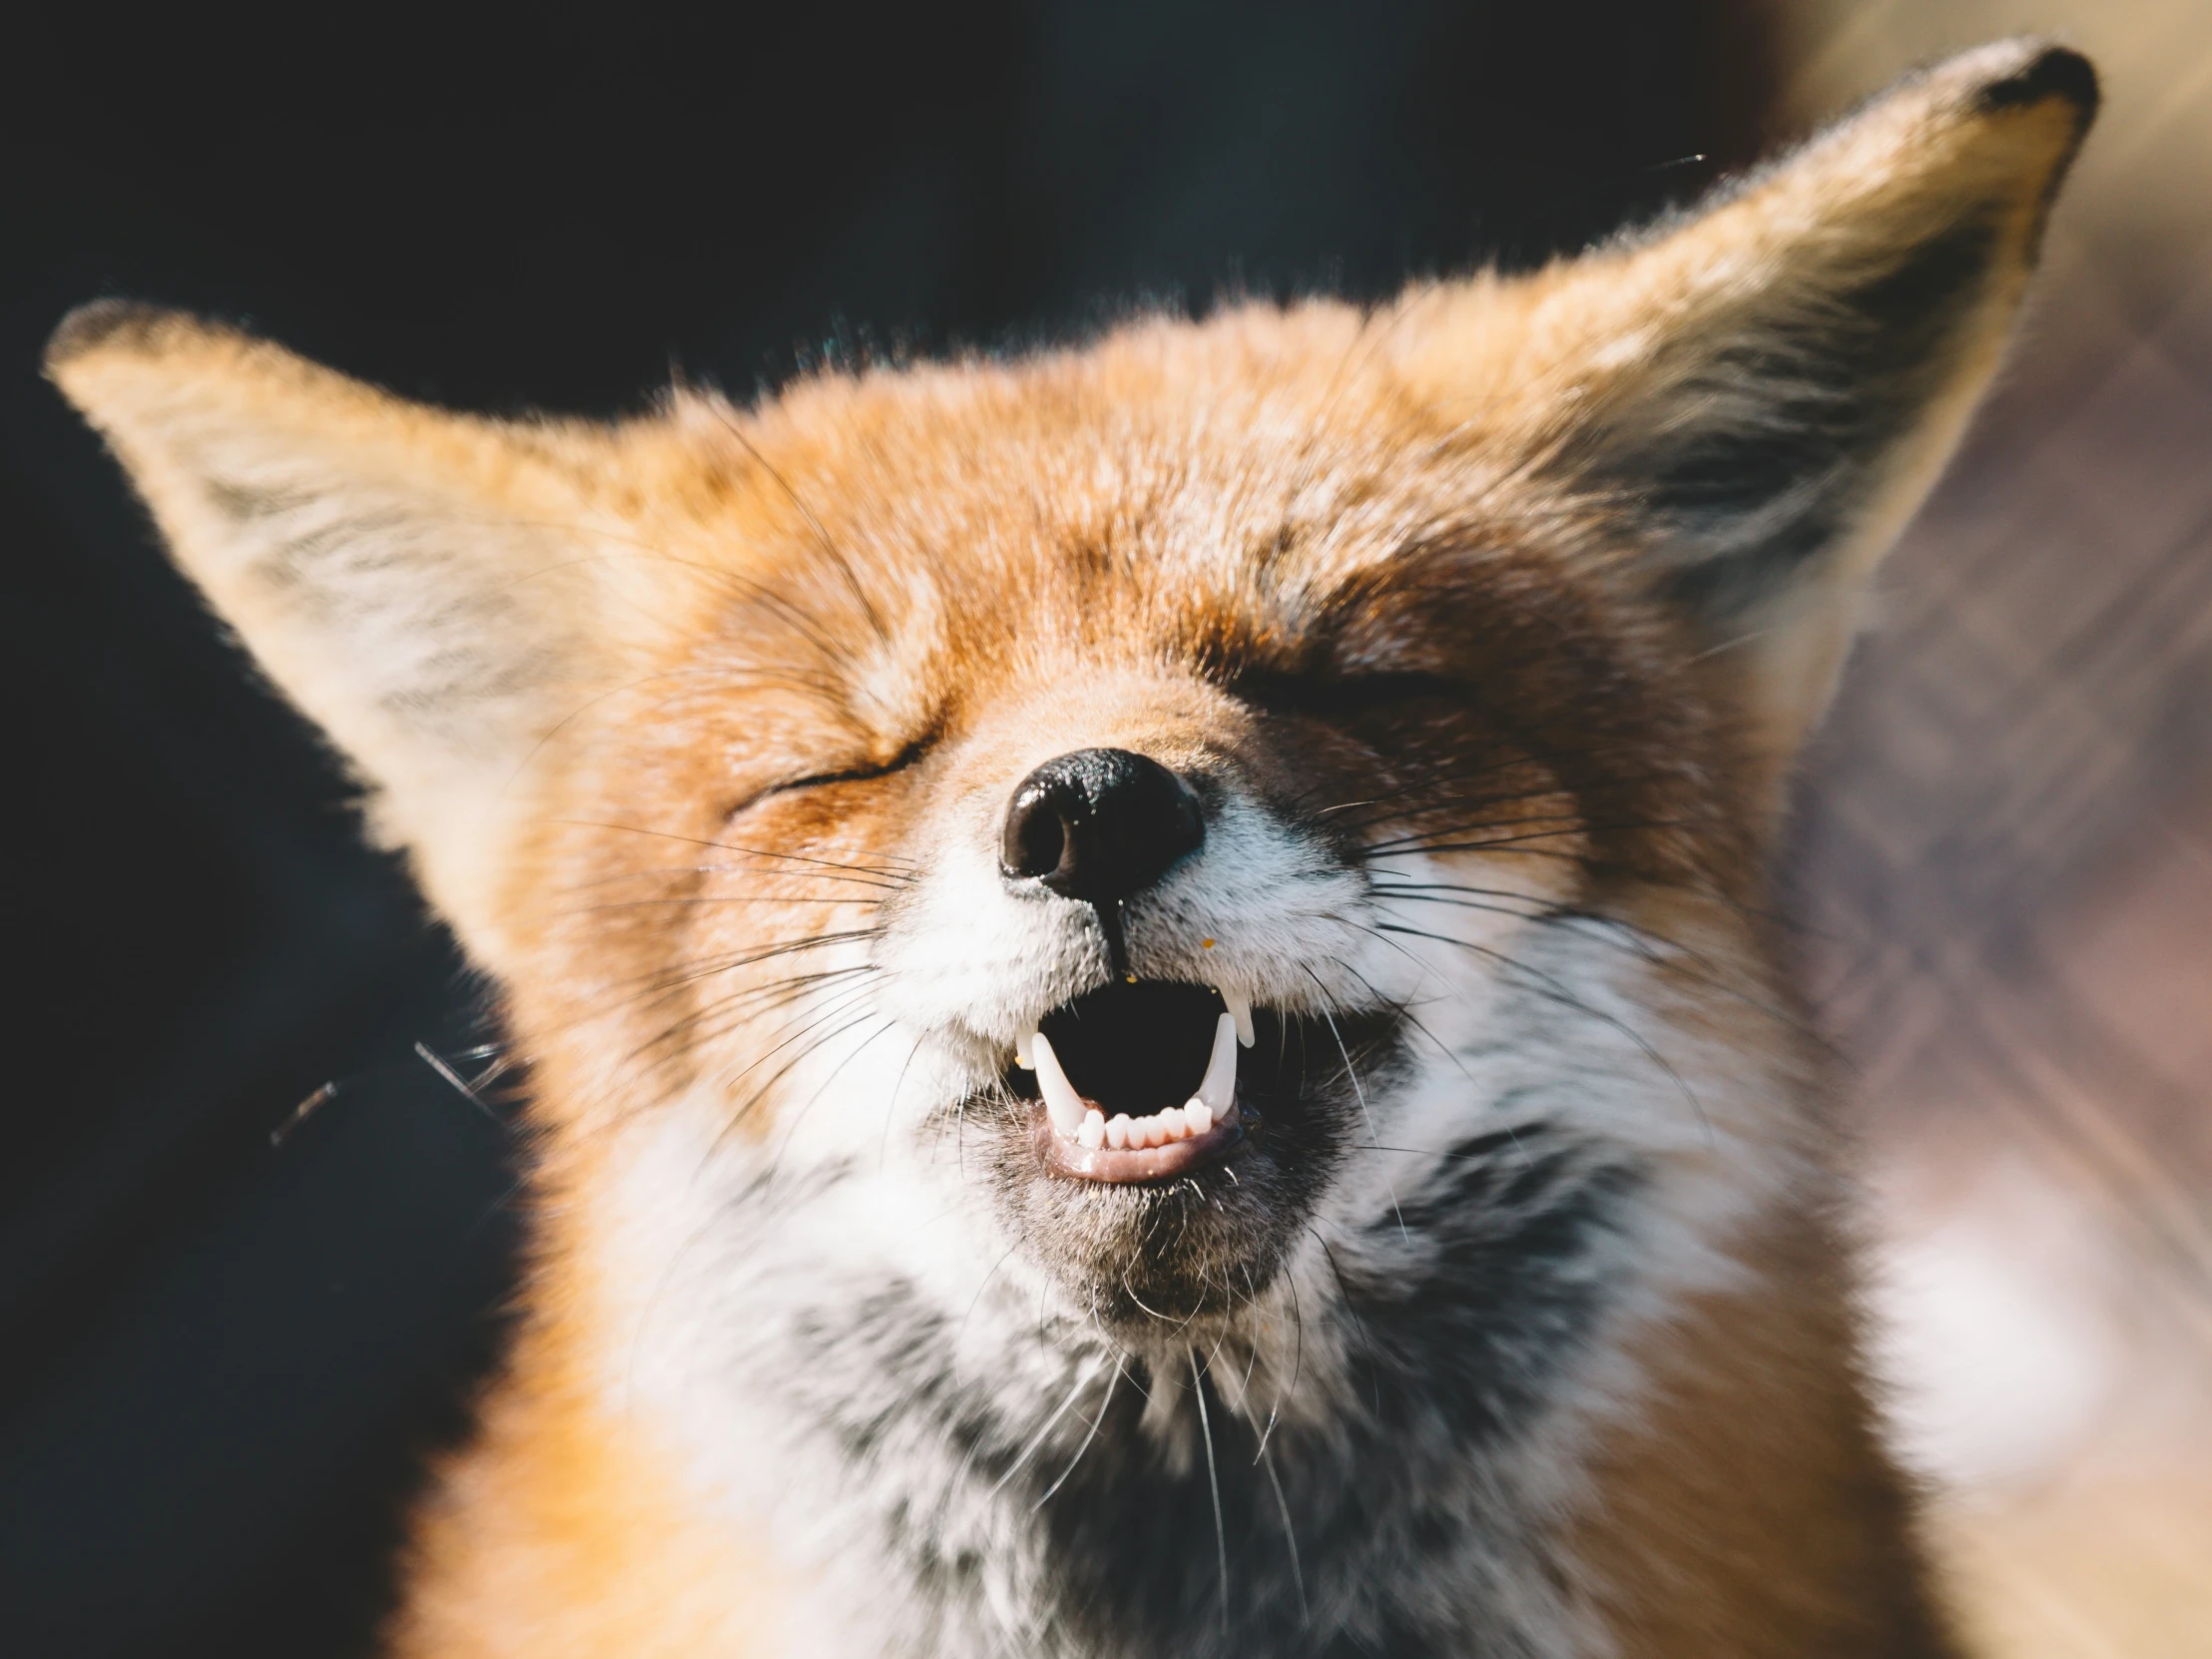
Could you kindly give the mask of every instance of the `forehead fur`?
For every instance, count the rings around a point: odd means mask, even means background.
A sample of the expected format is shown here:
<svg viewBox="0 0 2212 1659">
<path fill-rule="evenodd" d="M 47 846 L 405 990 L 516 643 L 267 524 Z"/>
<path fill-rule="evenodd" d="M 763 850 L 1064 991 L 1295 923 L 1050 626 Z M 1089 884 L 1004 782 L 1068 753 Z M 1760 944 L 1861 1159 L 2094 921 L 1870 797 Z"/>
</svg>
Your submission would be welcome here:
<svg viewBox="0 0 2212 1659">
<path fill-rule="evenodd" d="M 860 702 L 910 699 L 918 682 L 947 697 L 983 678 L 1048 677 L 1077 665 L 1354 670 L 1385 666 L 1417 619 L 1382 603 L 1394 585 L 1419 589 L 1439 556 L 1505 608 L 1605 590 L 1604 520 L 1535 472 L 1552 409 L 1541 389 L 1447 403 L 1404 369 L 1400 335 L 1441 290 L 1421 290 L 1372 313 L 1335 303 L 1239 307 L 1198 325 L 1158 317 L 1127 324 L 1088 349 L 1027 358 L 816 375 L 751 415 L 709 397 L 682 394 L 666 418 L 634 432 L 631 511 L 655 548 L 733 579 L 702 598 L 745 616 L 730 632 L 815 657 L 837 656 Z M 1501 301 L 1498 331 L 1518 320 Z"/>
<path fill-rule="evenodd" d="M 1160 316 L 1128 323 L 1087 348 L 1025 357 L 817 375 L 792 387 L 752 417 L 739 417 L 716 400 L 686 396 L 650 437 L 676 471 L 706 469 L 684 507 L 727 505 L 713 479 L 746 477 L 767 519 L 748 522 L 752 575 L 785 564 L 835 519 L 840 549 L 891 565 L 877 579 L 956 565 L 977 577 L 1037 582 L 1200 582 L 1271 568 L 1300 586 L 1340 579 L 1376 552 L 1444 522 L 1512 507 L 1493 492 L 1525 462 L 1549 392 L 1501 383 L 1494 398 L 1446 401 L 1400 370 L 1401 333 L 1439 290 L 1419 290 L 1392 306 L 1369 312 L 1334 302 L 1241 306 L 1196 324 Z"/>
</svg>

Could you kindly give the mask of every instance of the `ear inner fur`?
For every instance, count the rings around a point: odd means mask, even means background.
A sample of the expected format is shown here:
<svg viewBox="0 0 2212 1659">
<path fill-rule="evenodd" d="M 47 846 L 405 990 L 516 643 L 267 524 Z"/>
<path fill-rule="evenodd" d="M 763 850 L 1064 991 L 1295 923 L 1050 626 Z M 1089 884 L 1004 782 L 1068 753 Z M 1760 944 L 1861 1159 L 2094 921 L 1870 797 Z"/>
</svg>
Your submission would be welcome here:
<svg viewBox="0 0 2212 1659">
<path fill-rule="evenodd" d="M 676 586 L 606 503 L 603 479 L 618 467 L 614 436 L 581 423 L 509 424 L 430 410 L 356 383 L 228 327 L 152 307 L 107 300 L 74 313 L 48 347 L 48 372 L 109 436 L 184 567 L 281 690 L 331 736 L 369 790 L 372 819 L 383 837 L 410 850 L 425 886 L 481 958 L 502 966 L 505 946 L 488 894 L 512 861 L 511 826 L 534 809 L 546 742 L 625 671 L 640 640 L 663 622 Z"/>
<path fill-rule="evenodd" d="M 1486 372 L 1509 341 L 1504 371 L 1551 387 L 1556 423 L 1505 437 L 1586 509 L 1596 532 L 1622 545 L 1630 574 L 1670 597 L 1700 638 L 1728 695 L 1745 707 L 1770 787 L 1826 704 L 1856 623 L 1863 584 L 1941 470 L 1997 365 L 2039 247 L 2050 201 L 2095 113 L 2096 77 L 2079 55 L 2032 41 L 1987 46 L 1925 72 L 1784 159 L 1641 235 L 1518 283 L 1439 295 L 1436 325 L 1410 346 L 1423 381 L 1448 396 L 1454 375 Z"/>
</svg>

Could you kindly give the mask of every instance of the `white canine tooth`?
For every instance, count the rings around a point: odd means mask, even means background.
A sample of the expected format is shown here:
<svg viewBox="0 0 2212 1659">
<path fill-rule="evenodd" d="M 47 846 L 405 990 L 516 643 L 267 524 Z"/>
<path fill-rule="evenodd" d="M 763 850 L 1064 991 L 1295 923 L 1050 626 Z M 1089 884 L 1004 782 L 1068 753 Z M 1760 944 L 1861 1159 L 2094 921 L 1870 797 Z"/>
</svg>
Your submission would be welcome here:
<svg viewBox="0 0 2212 1659">
<path fill-rule="evenodd" d="M 1069 1081 L 1048 1039 L 1040 1031 L 1031 1036 L 1031 1048 L 1041 1094 L 1050 1120 L 1056 1133 L 1066 1140 L 1075 1138 L 1089 1109 Z"/>
<path fill-rule="evenodd" d="M 1241 991 L 1233 991 L 1225 986 L 1215 986 L 1217 993 L 1222 999 L 1232 1019 L 1239 1043 L 1246 1048 L 1254 1047 L 1256 1040 L 1249 995 Z"/>
<path fill-rule="evenodd" d="M 1129 1146 L 1132 1121 L 1126 1113 L 1116 1115 L 1105 1123 L 1104 1130 L 1107 1145 L 1117 1150 Z"/>
<path fill-rule="evenodd" d="M 1033 1033 L 1016 1038 L 1016 1064 L 1023 1069 L 1035 1069 L 1032 1049 Z"/>
<path fill-rule="evenodd" d="M 1106 1122 L 1101 1112 L 1094 1108 L 1086 1112 L 1076 1137 L 1078 1145 L 1087 1150 L 1095 1150 L 1103 1145 L 1106 1137 Z"/>
<path fill-rule="evenodd" d="M 1234 1015 L 1225 1013 L 1218 1018 L 1213 1047 L 1207 1069 L 1197 1091 L 1197 1098 L 1218 1117 L 1225 1114 L 1235 1097 L 1236 1086 L 1238 1033 Z"/>
<path fill-rule="evenodd" d="M 1209 1132 L 1213 1125 L 1213 1110 L 1203 1101 L 1194 1096 L 1182 1109 L 1186 1125 L 1193 1136 L 1201 1136 Z"/>
<path fill-rule="evenodd" d="M 1172 1142 L 1184 1138 L 1186 1130 L 1184 1113 L 1179 1108 L 1166 1108 L 1156 1116 L 1161 1126 L 1165 1142 Z"/>
</svg>

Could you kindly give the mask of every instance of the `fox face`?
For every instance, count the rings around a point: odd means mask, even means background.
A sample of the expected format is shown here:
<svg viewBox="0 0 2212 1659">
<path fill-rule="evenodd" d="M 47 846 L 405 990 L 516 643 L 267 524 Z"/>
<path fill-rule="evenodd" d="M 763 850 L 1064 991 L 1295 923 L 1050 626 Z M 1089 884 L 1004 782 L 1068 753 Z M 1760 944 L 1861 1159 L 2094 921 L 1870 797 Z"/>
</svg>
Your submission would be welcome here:
<svg viewBox="0 0 2212 1659">
<path fill-rule="evenodd" d="M 1156 397 L 1097 394 L 1088 364 L 1060 364 L 1071 412 L 1049 429 L 937 447 L 971 383 L 852 385 L 838 395 L 908 406 L 832 417 L 926 437 L 913 453 L 873 452 L 892 488 L 806 477 L 763 450 L 800 500 L 826 503 L 652 682 L 666 751 L 642 754 L 628 713 L 607 728 L 609 792 L 559 809 L 572 822 L 544 851 L 554 982 L 590 981 L 601 1003 L 561 1017 L 608 1022 L 662 1095 L 699 1091 L 789 1179 L 830 1168 L 914 1184 L 1006 1244 L 1072 1308 L 1139 1343 L 1158 1324 L 1243 1317 L 1337 1197 L 1333 1225 L 1394 1222 L 1394 1184 L 1426 1182 L 1420 1149 L 1499 1126 L 1455 1107 L 1412 1126 L 1410 1098 L 1457 1075 L 1500 980 L 1528 986 L 1522 934 L 1583 929 L 1623 950 L 1599 889 L 1737 882 L 1742 840 L 1691 772 L 1715 758 L 1659 616 L 1601 575 L 1567 576 L 1556 522 L 1532 527 L 1483 502 L 1495 489 L 1451 452 L 1411 466 L 1394 410 L 1341 419 L 1339 455 L 1270 452 L 1377 324 L 1334 308 L 1270 331 L 1271 371 L 1206 360 L 1259 343 L 1164 326 L 1120 345 L 1156 358 Z M 1036 492 L 1009 528 L 1004 488 L 1051 467 L 1099 482 Z M 1194 374 L 1228 436 L 1205 447 L 1183 428 Z M 699 776 L 701 731 L 744 756 L 725 779 Z M 603 984 L 610 920 L 625 908 L 622 974 Z M 1152 469 L 1169 475 L 1142 516 L 1126 503 Z M 1026 402 L 1036 369 L 1016 368 L 1002 394 Z"/>
<path fill-rule="evenodd" d="M 749 411 L 691 390 L 622 426 L 491 422 L 404 405 L 233 330 L 135 306 L 89 307 L 56 336 L 51 372 L 111 439 L 184 563 L 276 681 L 355 762 L 372 816 L 499 987 L 539 1130 L 540 1267 L 513 1370 L 429 1539 L 411 1644 L 496 1652 L 506 1630 L 607 1651 L 1600 1652 L 1631 1629 L 1671 1652 L 1941 1650 L 1904 1543 L 1904 1502 L 1867 1433 L 1826 1217 L 1834 1192 L 1813 1064 L 1763 927 L 1762 862 L 1791 756 L 1832 690 L 1868 573 L 1946 455 L 1997 359 L 2057 181 L 2095 102 L 2080 58 L 2018 42 L 1955 59 L 1679 221 L 1528 276 L 1427 284 L 1372 311 L 1324 301 L 1133 321 L 1080 350 L 820 373 Z M 1838 1516 L 1818 1561 L 1785 1555 L 1760 1482 L 1778 1470 Z M 774 1564 L 772 1592 L 683 1565 L 739 1536 Z"/>
</svg>

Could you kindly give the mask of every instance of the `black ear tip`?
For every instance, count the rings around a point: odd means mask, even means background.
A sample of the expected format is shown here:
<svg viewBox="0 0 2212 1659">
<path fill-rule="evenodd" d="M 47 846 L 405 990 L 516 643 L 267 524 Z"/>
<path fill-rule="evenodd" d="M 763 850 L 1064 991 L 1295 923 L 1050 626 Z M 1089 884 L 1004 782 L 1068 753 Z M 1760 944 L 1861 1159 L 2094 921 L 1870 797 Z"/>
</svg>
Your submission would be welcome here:
<svg viewBox="0 0 2212 1659">
<path fill-rule="evenodd" d="M 67 314 L 49 339 L 43 360 L 50 371 L 101 348 L 141 346 L 151 343 L 178 313 L 157 304 L 118 298 L 106 298 L 82 304 Z"/>
<path fill-rule="evenodd" d="M 2075 108 L 2083 124 L 2097 111 L 2101 96 L 2097 74 L 2090 60 L 2080 53 L 2061 46 L 2042 44 L 2030 49 L 2033 54 L 2016 71 L 1984 86 L 1978 96 L 1978 105 L 1985 113 L 2030 106 L 2061 97 Z"/>
</svg>

